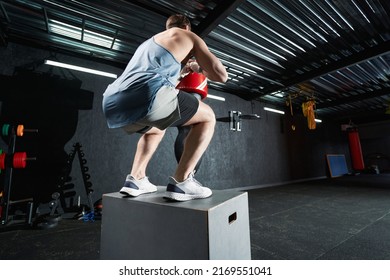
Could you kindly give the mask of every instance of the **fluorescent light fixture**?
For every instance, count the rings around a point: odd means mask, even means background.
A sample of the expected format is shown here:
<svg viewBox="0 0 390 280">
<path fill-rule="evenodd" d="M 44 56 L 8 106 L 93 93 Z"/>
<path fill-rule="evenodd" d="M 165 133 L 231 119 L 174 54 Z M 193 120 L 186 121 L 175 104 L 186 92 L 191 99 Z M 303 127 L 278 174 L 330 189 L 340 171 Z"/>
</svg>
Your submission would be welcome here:
<svg viewBox="0 0 390 280">
<path fill-rule="evenodd" d="M 280 97 L 284 97 L 284 95 L 280 92 L 282 91 L 279 91 L 271 93 L 268 95 Z"/>
<path fill-rule="evenodd" d="M 103 76 L 114 78 L 114 79 L 118 77 L 117 76 L 116 74 L 100 71 L 88 68 L 77 66 L 69 64 L 63 63 L 58 62 L 50 60 L 45 60 L 45 64 L 74 70 L 84 72 L 90 73 Z"/>
<path fill-rule="evenodd" d="M 278 110 L 272 108 L 266 107 L 264 107 L 264 110 L 280 114 L 283 114 L 284 116 L 285 112 L 284 111 Z"/>
<path fill-rule="evenodd" d="M 322 123 L 322 120 L 319 119 L 315 119 L 315 122 L 320 123 Z"/>
<path fill-rule="evenodd" d="M 225 101 L 225 98 L 223 97 L 213 95 L 209 94 L 208 93 L 207 98 L 218 100 L 221 101 Z"/>
</svg>

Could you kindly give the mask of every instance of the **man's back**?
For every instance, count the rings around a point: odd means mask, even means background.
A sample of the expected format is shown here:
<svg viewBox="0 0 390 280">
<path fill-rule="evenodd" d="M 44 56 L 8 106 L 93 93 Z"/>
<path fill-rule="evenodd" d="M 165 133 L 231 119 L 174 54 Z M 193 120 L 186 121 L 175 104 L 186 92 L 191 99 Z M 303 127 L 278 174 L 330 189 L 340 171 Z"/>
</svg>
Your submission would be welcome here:
<svg viewBox="0 0 390 280">
<path fill-rule="evenodd" d="M 206 76 L 211 80 L 221 82 L 225 82 L 227 79 L 227 74 L 226 70 L 218 58 L 216 57 L 209 51 L 207 46 L 203 40 L 194 33 L 186 29 L 175 27 L 173 27 L 154 36 L 156 42 L 169 51 L 170 51 L 177 61 L 183 64 L 187 63 L 188 59 L 195 55 L 196 60 L 204 71 Z"/>
</svg>

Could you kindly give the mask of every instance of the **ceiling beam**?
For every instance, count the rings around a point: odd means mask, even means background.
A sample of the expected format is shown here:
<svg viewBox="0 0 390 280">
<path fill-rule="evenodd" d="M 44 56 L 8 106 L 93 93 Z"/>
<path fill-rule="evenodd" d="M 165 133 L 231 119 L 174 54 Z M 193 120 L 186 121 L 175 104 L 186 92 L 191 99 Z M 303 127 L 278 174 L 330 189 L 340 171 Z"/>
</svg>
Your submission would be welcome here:
<svg viewBox="0 0 390 280">
<path fill-rule="evenodd" d="M 370 48 L 366 48 L 365 50 L 340 60 L 301 75 L 296 78 L 292 78 L 285 81 L 283 81 L 284 86 L 274 86 L 262 91 L 262 95 L 266 95 L 279 90 L 285 90 L 290 87 L 298 84 L 312 80 L 332 72 L 339 70 L 358 64 L 385 54 L 390 52 L 390 41 L 388 41 Z"/>
<path fill-rule="evenodd" d="M 203 37 L 207 36 L 210 32 L 214 29 L 234 11 L 240 4 L 245 2 L 245 0 L 226 0 L 219 2 L 222 4 L 217 5 L 197 26 L 193 27 L 193 32 L 197 34 L 198 36 Z"/>
<path fill-rule="evenodd" d="M 172 12 L 169 8 L 167 8 L 163 5 L 154 3 L 154 1 L 146 0 L 130 0 L 132 1 L 126 0 L 120 0 L 118 1 L 123 2 L 125 6 L 129 3 L 136 5 L 141 8 L 145 9 L 147 11 L 151 11 L 157 14 L 159 14 L 167 18 L 173 14 L 173 10 Z M 165 26 L 165 21 L 164 23 L 164 28 Z"/>
<path fill-rule="evenodd" d="M 359 101 L 361 101 L 365 100 L 382 96 L 389 95 L 390 93 L 390 89 L 388 88 L 381 88 L 381 89 L 373 91 L 367 91 L 363 94 L 352 96 L 345 98 L 340 98 L 336 100 L 327 102 L 320 103 L 316 104 L 316 109 L 321 109 L 338 106 L 340 105 L 347 104 Z"/>
</svg>

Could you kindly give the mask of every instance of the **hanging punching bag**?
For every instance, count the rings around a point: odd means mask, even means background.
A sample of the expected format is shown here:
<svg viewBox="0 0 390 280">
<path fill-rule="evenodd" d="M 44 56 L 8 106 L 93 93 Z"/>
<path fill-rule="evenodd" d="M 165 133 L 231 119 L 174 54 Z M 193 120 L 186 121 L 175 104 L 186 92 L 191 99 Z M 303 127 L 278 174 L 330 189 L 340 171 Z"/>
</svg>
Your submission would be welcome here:
<svg viewBox="0 0 390 280">
<path fill-rule="evenodd" d="M 348 136 L 350 152 L 351 155 L 352 167 L 355 171 L 361 171 L 365 169 L 364 162 L 362 152 L 359 135 L 358 130 L 355 128 L 348 130 Z"/>
</svg>

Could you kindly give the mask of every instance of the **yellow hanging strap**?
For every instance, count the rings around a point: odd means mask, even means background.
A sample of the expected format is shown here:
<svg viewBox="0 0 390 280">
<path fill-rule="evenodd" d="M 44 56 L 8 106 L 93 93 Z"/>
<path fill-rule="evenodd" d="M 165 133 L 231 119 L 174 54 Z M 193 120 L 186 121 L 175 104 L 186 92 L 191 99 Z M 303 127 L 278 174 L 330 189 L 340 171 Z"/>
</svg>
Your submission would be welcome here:
<svg viewBox="0 0 390 280">
<path fill-rule="evenodd" d="M 313 100 L 309 100 L 309 101 L 302 103 L 302 107 L 303 115 L 307 118 L 308 126 L 309 129 L 314 129 L 316 128 L 315 115 L 315 111 L 314 109 L 315 103 Z"/>
</svg>

